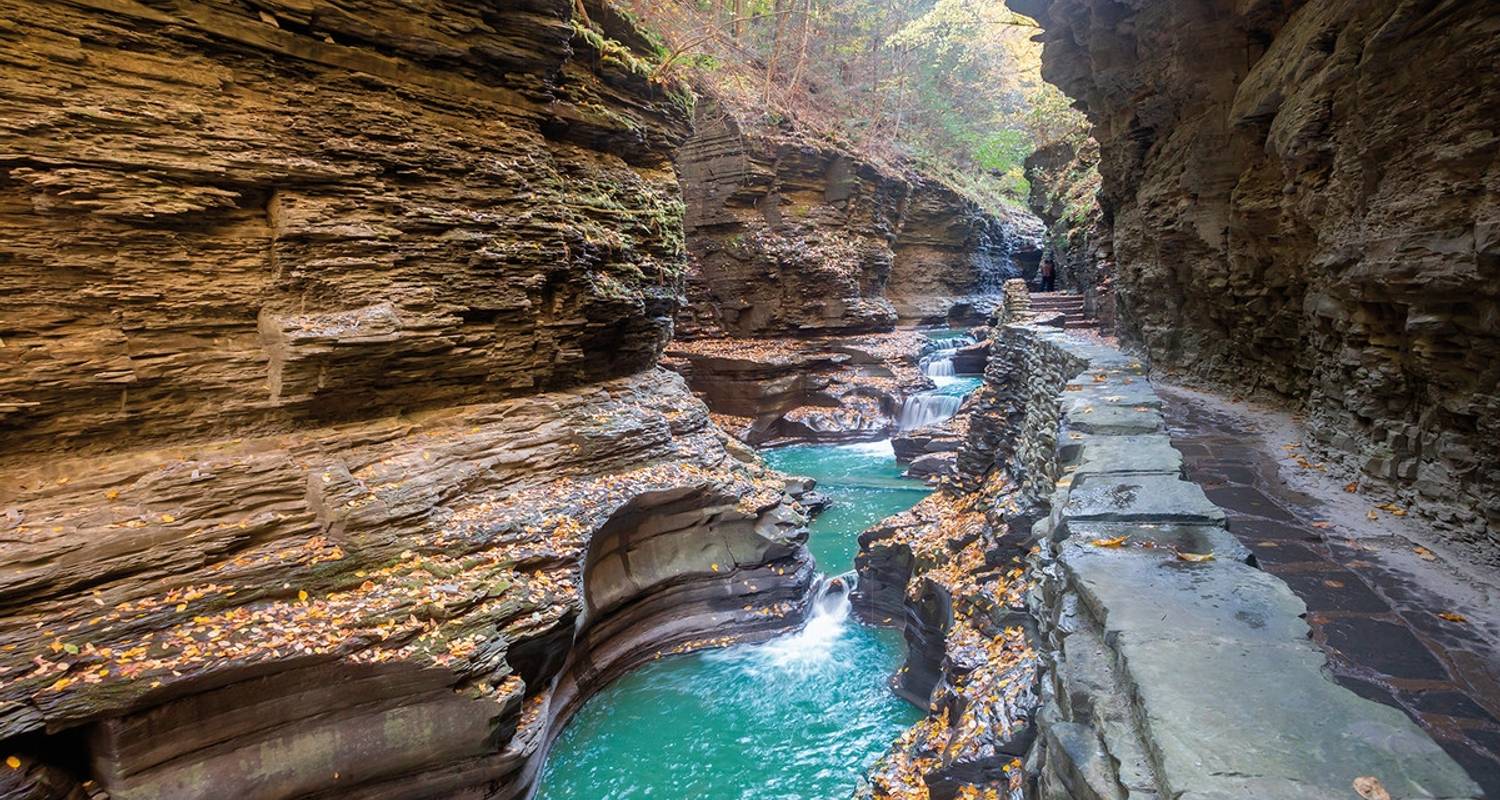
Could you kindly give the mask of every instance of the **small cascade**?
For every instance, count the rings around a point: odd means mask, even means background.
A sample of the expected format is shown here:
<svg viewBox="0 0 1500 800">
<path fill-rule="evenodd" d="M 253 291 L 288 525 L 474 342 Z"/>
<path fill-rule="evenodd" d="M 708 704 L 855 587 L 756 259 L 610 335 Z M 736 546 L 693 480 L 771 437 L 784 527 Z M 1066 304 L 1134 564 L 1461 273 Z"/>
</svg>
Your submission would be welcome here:
<svg viewBox="0 0 1500 800">
<path fill-rule="evenodd" d="M 974 339 L 965 333 L 938 339 L 933 343 L 940 346 L 932 350 L 922 357 L 920 364 L 924 374 L 940 387 L 954 383 L 957 379 L 954 361 L 959 349 L 974 344 Z"/>
<path fill-rule="evenodd" d="M 964 397 L 936 392 L 923 392 L 906 399 L 896 424 L 899 430 L 906 431 L 942 422 L 956 415 L 963 401 Z"/>
<path fill-rule="evenodd" d="M 797 633 L 775 639 L 755 649 L 754 657 L 763 666 L 780 671 L 808 671 L 828 663 L 833 658 L 835 646 L 842 638 L 851 612 L 850 596 L 856 575 L 851 572 L 834 578 L 823 578 L 817 588 L 807 621 Z"/>
<path fill-rule="evenodd" d="M 955 377 L 953 357 L 955 350 L 945 350 L 935 353 L 924 365 L 924 372 L 927 376 L 935 379 Z"/>
</svg>

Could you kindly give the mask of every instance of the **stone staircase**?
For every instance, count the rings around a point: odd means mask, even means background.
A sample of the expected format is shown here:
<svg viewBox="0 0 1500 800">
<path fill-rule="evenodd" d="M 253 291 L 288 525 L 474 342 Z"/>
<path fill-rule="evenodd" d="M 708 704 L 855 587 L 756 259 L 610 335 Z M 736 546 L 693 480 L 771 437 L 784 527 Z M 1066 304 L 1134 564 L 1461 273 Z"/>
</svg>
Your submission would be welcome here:
<svg viewBox="0 0 1500 800">
<path fill-rule="evenodd" d="M 1080 295 L 1061 292 L 1032 292 L 1030 296 L 1030 310 L 1039 315 L 1063 314 L 1065 319 L 1064 329 L 1088 329 L 1097 328 L 1098 323 L 1087 315 L 1084 309 L 1084 298 Z"/>
</svg>

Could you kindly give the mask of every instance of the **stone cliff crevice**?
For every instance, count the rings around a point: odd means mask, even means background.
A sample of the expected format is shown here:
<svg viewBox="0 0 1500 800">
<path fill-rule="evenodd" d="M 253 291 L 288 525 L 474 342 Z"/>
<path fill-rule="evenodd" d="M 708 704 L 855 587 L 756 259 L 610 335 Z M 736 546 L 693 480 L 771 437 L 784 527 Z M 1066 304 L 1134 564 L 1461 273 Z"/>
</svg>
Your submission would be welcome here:
<svg viewBox="0 0 1500 800">
<path fill-rule="evenodd" d="M 1497 60 L 1497 20 L 1485 2 L 1186 3 L 1095 0 L 1011 0 L 1010 6 L 1039 20 L 1045 29 L 1044 75 L 1085 109 L 1101 147 L 1102 199 L 1110 215 L 1122 333 L 1141 344 L 1155 364 L 1240 390 L 1257 390 L 1301 403 L 1323 455 L 1378 493 L 1414 505 L 1482 560 L 1494 562 L 1500 475 L 1495 451 L 1497 408 L 1497 263 L 1497 146 L 1492 121 L 1500 107 L 1500 86 L 1491 72 L 1472 68 Z"/>
<path fill-rule="evenodd" d="M 699 105 L 696 129 L 677 157 L 687 208 L 685 224 L 691 263 L 687 286 L 689 302 L 679 321 L 679 335 L 749 337 L 822 335 L 890 330 L 898 324 L 939 323 L 978 324 L 989 314 L 1002 282 L 1034 264 L 1039 254 L 1037 222 L 1021 210 L 1000 217 L 937 180 L 881 166 L 830 143 L 819 141 L 787 125 L 776 129 L 753 128 L 709 99 Z"/>
</svg>

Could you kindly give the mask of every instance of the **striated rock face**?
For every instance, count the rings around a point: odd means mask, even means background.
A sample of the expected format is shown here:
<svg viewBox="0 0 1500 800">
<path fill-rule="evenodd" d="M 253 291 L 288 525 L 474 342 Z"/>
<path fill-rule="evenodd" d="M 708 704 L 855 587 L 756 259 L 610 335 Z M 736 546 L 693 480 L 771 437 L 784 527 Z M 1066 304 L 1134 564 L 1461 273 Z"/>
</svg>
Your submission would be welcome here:
<svg viewBox="0 0 1500 800">
<path fill-rule="evenodd" d="M 1029 205 L 1047 226 L 1043 257 L 1052 256 L 1056 271 L 1056 285 L 1059 290 L 1083 296 L 1083 312 L 1098 322 L 1103 331 L 1112 332 L 1115 325 L 1114 267 L 1109 224 L 1097 198 L 1100 177 L 1098 173 L 1099 151 L 1097 141 L 1087 139 L 1080 142 L 1063 140 L 1039 148 L 1025 161 L 1025 174 L 1030 186 Z"/>
<path fill-rule="evenodd" d="M 686 227 L 692 266 L 688 284 L 689 303 L 679 320 L 680 333 L 687 336 L 764 336 L 889 330 L 900 321 L 982 322 L 1003 279 L 1019 274 L 1022 265 L 1037 256 L 1035 222 L 1022 213 L 1001 221 L 941 183 L 900 176 L 838 149 L 788 132 L 775 135 L 745 129 L 725 110 L 704 103 L 698 113 L 696 130 L 677 157 L 687 206 Z"/>
<path fill-rule="evenodd" d="M 649 368 L 667 338 L 683 256 L 676 228 L 682 209 L 668 155 L 687 130 L 686 110 L 630 68 L 623 46 L 598 53 L 571 25 L 565 0 L 482 10 L 464 3 L 435 2 L 420 16 L 400 3 L 366 0 L 355 15 L 303 2 L 262 2 L 260 16 L 236 2 L 7 2 L 0 173 L 4 371 L 0 373 L 0 429 L 7 457 L 302 427 L 310 419 L 329 420 L 530 393 Z"/>
<path fill-rule="evenodd" d="M 1122 325 L 1160 365 L 1182 366 L 1198 376 L 1303 400 L 1320 444 L 1383 490 L 1415 502 L 1484 559 L 1500 559 L 1495 539 L 1500 517 L 1500 356 L 1500 145 L 1493 121 L 1500 112 L 1500 77 L 1472 66 L 1500 60 L 1500 30 L 1491 3 L 1480 0 L 1446 3 L 1352 0 L 1312 3 L 1071 0 L 1010 0 L 1011 7 L 1037 17 L 1045 27 L 1044 75 L 1083 105 L 1101 145 L 1105 203 L 1112 212 Z"/>
<path fill-rule="evenodd" d="M 794 487 L 716 429 L 678 376 L 652 366 L 669 335 L 685 261 L 671 151 L 689 129 L 686 102 L 646 80 L 625 21 L 597 2 L 586 8 L 613 40 L 574 24 L 570 0 L 515 3 L 405 2 L 0 0 L 0 368 L 0 747 L 20 764 L 0 769 L 0 797 L 37 800 L 105 793 L 114 800 L 325 797 L 362 798 L 523 796 L 560 722 L 599 684 L 665 649 L 692 647 L 705 637 L 762 636 L 799 618 L 811 575 Z"/>
</svg>

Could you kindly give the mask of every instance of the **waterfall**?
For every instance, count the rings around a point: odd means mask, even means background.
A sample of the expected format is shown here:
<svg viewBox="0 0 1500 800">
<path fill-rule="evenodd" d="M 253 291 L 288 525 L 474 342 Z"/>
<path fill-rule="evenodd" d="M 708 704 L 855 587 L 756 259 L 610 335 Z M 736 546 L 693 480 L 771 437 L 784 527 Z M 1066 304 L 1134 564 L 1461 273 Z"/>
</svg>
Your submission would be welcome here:
<svg viewBox="0 0 1500 800">
<path fill-rule="evenodd" d="M 951 418 L 957 413 L 964 397 L 933 392 L 923 392 L 906 399 L 897 422 L 898 430 L 906 431 L 938 423 Z"/>
<path fill-rule="evenodd" d="M 973 344 L 974 340 L 966 334 L 939 339 L 935 344 L 940 345 L 924 356 L 920 363 L 924 374 L 933 380 L 934 384 L 940 387 L 950 385 L 956 381 L 954 359 L 959 349 Z"/>
<path fill-rule="evenodd" d="M 934 354 L 931 359 L 924 366 L 924 371 L 927 376 L 934 378 L 947 378 L 955 376 L 953 358 L 954 350 L 944 350 Z"/>
<path fill-rule="evenodd" d="M 833 658 L 834 648 L 845 632 L 851 609 L 850 595 L 856 575 L 850 572 L 831 579 L 821 578 L 815 593 L 808 619 L 799 631 L 769 641 L 753 650 L 755 665 L 779 672 L 794 671 L 808 671 L 825 665 Z"/>
</svg>

